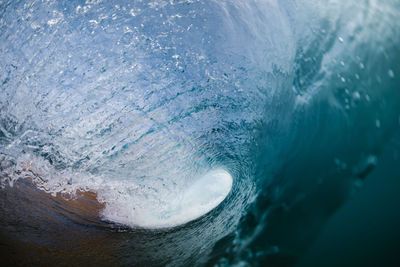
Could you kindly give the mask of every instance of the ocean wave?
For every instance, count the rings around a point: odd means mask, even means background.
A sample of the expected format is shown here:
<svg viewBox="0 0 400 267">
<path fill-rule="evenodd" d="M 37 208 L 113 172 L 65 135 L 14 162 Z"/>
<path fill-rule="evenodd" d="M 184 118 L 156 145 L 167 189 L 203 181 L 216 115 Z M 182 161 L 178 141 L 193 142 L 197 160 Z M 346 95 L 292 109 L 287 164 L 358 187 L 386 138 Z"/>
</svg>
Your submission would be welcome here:
<svg viewBox="0 0 400 267">
<path fill-rule="evenodd" d="M 399 126 L 399 31 L 396 23 L 400 16 L 399 6 L 396 1 L 286 1 L 132 1 L 40 2 L 0 1 L 0 125 L 1 185 L 5 187 L 23 177 L 32 179 L 39 188 L 52 194 L 94 190 L 105 207 L 101 213 L 104 220 L 136 228 L 172 228 L 197 219 L 207 220 L 193 228 L 193 232 L 214 228 L 203 241 L 207 256 L 218 241 L 234 233 L 235 237 L 227 243 L 227 256 L 214 256 L 220 262 L 257 262 L 271 254 L 284 251 L 285 245 L 267 244 L 262 241 L 270 230 L 267 223 L 277 217 L 277 207 L 291 210 L 314 192 L 319 185 L 330 182 L 339 175 L 341 185 L 362 180 L 377 163 L 380 149 Z"/>
</svg>

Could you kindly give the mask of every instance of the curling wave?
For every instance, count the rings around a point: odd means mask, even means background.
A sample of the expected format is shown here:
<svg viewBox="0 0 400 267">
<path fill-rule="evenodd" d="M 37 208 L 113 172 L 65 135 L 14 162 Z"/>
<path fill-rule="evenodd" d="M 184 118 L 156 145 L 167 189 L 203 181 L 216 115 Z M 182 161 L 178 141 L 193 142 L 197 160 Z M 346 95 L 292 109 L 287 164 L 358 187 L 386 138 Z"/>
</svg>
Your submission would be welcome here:
<svg viewBox="0 0 400 267">
<path fill-rule="evenodd" d="M 399 30 L 395 23 L 400 19 L 400 7 L 396 1 L 345 1 L 333 0 L 322 3 L 304 0 L 264 1 L 94 1 L 54 1 L 46 2 L 0 1 L 0 123 L 1 183 L 3 187 L 27 176 L 41 189 L 54 194 L 93 190 L 105 206 L 101 213 L 104 220 L 136 228 L 171 228 L 192 222 L 193 232 L 204 234 L 198 254 L 194 244 L 179 263 L 193 257 L 220 263 L 246 261 L 256 264 L 272 254 L 285 253 L 285 243 L 263 241 L 271 229 L 267 222 L 278 218 L 277 207 L 292 210 L 315 191 L 319 184 L 329 183 L 336 175 L 351 183 L 362 180 L 377 163 L 379 149 L 398 127 L 400 98 L 399 83 Z M 223 239 L 224 253 L 213 246 Z M 296 251 L 288 246 L 286 251 Z"/>
</svg>

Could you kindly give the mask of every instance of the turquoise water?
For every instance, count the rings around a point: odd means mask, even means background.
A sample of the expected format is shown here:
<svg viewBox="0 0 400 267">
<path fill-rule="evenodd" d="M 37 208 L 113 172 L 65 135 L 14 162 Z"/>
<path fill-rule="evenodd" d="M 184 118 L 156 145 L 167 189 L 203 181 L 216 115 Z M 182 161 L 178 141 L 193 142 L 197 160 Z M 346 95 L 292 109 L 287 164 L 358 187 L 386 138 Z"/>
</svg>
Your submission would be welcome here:
<svg viewBox="0 0 400 267">
<path fill-rule="evenodd" d="M 90 190 L 96 192 L 98 200 L 106 204 L 96 220 L 108 226 L 92 232 L 94 236 L 119 232 L 125 233 L 112 245 L 116 258 L 112 264 L 188 265 L 239 264 L 282 266 L 295 264 L 317 236 L 329 218 L 364 182 L 381 162 L 381 153 L 400 126 L 400 68 L 399 27 L 400 7 L 397 1 L 346 1 L 334 0 L 323 3 L 304 0 L 266 1 L 51 1 L 44 2 L 0 1 L 0 182 L 3 188 L 2 216 L 24 216 L 11 211 L 13 188 L 23 178 L 31 178 L 39 189 L 54 194 Z M 40 242 L 32 238 L 35 245 L 55 237 L 39 232 Z M 20 219 L 16 232 L 30 224 L 29 220 Z M 75 221 L 59 218 L 58 225 L 75 225 Z M 10 222 L 4 219 L 1 230 L 6 234 Z M 38 214 L 36 220 L 46 225 L 46 220 Z M 83 233 L 92 227 L 79 224 Z M 399 147 L 393 147 L 394 158 Z M 394 162 L 390 168 L 398 169 Z"/>
</svg>

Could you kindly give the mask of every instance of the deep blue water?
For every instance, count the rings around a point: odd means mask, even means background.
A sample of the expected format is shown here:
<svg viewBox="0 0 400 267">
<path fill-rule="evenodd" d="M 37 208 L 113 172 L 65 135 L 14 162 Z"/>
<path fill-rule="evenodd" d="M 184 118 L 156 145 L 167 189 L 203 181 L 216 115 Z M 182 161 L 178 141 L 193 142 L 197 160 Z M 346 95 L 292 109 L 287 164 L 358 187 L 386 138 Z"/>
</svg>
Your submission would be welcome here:
<svg viewBox="0 0 400 267">
<path fill-rule="evenodd" d="M 97 220 L 107 225 L 99 230 L 90 223 L 84 225 L 53 214 L 59 224 L 78 228 L 78 233 L 94 231 L 89 237 L 106 235 L 115 257 L 104 265 L 217 265 L 292 266 L 304 255 L 331 216 L 357 191 L 361 191 L 376 167 L 387 166 L 381 175 L 398 173 L 400 106 L 400 6 L 398 1 L 345 1 L 335 0 L 324 2 L 308 0 L 222 1 L 0 1 L 0 183 L 3 188 L 1 216 L 21 219 L 13 231 L 19 233 L 32 222 L 9 206 L 20 204 L 11 199 L 14 183 L 30 177 L 39 189 L 52 193 L 73 193 L 77 190 L 97 191 L 99 201 L 106 203 Z M 37 237 L 26 238 L 38 247 L 55 237 L 46 233 L 46 216 L 38 216 Z M 18 239 L 18 234 L 7 236 L 10 221 L 3 219 L 1 229 L 5 245 Z"/>
</svg>

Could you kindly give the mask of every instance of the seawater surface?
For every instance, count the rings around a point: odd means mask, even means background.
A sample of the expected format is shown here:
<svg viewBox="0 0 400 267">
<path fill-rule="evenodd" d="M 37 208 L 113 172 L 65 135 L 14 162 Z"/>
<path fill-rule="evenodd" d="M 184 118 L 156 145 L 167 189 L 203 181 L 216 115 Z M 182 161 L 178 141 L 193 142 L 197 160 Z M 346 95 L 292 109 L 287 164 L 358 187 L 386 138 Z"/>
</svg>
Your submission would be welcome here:
<svg viewBox="0 0 400 267">
<path fill-rule="evenodd" d="M 1 1 L 0 8 L 0 245 L 10 257 L 9 264 L 26 265 L 72 264 L 176 266 L 187 265 L 293 266 L 312 243 L 328 219 L 365 180 L 379 162 L 385 144 L 396 144 L 400 122 L 400 26 L 400 5 L 396 0 L 330 1 L 299 0 L 199 1 L 194 0 L 166 1 Z M 399 147 L 393 146 L 393 157 L 397 159 Z"/>
</svg>

